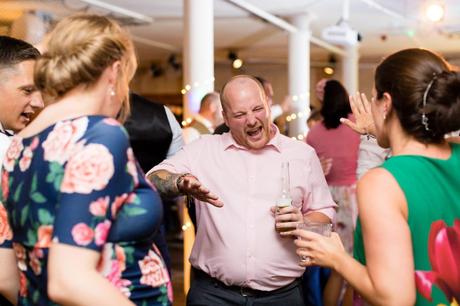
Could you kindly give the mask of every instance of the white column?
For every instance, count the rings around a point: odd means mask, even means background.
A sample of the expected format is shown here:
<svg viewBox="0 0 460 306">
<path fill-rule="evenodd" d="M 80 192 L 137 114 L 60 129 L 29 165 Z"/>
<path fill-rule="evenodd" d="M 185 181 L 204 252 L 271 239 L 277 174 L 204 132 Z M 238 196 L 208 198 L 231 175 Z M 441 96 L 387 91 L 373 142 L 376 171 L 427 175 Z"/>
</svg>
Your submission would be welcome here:
<svg viewBox="0 0 460 306">
<path fill-rule="evenodd" d="M 214 90 L 214 42 L 213 19 L 213 0 L 184 0 L 184 30 L 183 67 L 184 87 L 187 91 L 183 98 L 184 118 L 187 118 L 198 112 L 201 98 L 207 93 Z"/>
<path fill-rule="evenodd" d="M 359 91 L 359 54 L 358 52 L 359 46 L 358 42 L 357 44 L 349 45 L 344 46 L 345 51 L 346 55 L 342 59 L 342 70 L 343 76 L 342 74 L 343 83 L 349 94 L 355 94 L 358 89 Z"/>
<path fill-rule="evenodd" d="M 310 18 L 308 14 L 300 14 L 292 17 L 291 21 L 294 26 L 298 28 L 297 32 L 289 34 L 289 49 L 288 70 L 289 94 L 292 98 L 292 113 L 295 113 L 295 119 L 291 120 L 289 124 L 289 136 L 294 136 L 303 135 L 307 132 L 306 119 L 306 110 L 309 110 L 310 100 L 309 92 L 310 82 L 310 39 L 311 33 L 309 28 Z M 299 119 L 299 113 L 301 114 Z"/>
<path fill-rule="evenodd" d="M 184 87 L 187 91 L 183 99 L 184 119 L 188 118 L 198 112 L 201 98 L 207 93 L 214 90 L 214 51 L 213 18 L 213 0 L 184 0 L 184 31 L 183 67 Z M 184 270 L 184 293 L 188 292 L 190 285 L 190 273 L 191 267 L 188 261 L 194 241 L 194 228 L 184 204 L 183 214 L 184 218 L 183 222 L 184 250 L 183 256 Z"/>
</svg>

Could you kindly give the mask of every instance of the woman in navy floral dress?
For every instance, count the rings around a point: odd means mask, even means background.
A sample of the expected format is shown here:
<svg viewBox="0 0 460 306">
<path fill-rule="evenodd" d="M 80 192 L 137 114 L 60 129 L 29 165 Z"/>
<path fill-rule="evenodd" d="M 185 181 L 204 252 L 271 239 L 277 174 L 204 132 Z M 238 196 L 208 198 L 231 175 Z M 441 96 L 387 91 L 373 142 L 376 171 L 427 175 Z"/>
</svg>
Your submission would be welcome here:
<svg viewBox="0 0 460 306">
<path fill-rule="evenodd" d="M 128 106 L 128 84 L 134 74 L 136 63 L 132 43 L 125 32 L 114 22 L 104 17 L 80 15 L 64 19 L 56 27 L 49 39 L 47 51 L 36 66 L 35 81 L 49 105 L 31 124 L 13 139 L 3 164 L 2 186 L 0 212 L 0 247 L 12 252 L 1 252 L 0 262 L 5 262 L 5 256 L 16 256 L 20 275 L 10 275 L 12 282 L 17 281 L 17 301 L 18 305 L 53 305 L 57 304 L 92 305 L 170 305 L 172 298 L 170 278 L 162 259 L 151 240 L 162 218 L 161 199 L 145 178 L 135 159 L 125 130 L 114 117 L 125 114 Z"/>
</svg>

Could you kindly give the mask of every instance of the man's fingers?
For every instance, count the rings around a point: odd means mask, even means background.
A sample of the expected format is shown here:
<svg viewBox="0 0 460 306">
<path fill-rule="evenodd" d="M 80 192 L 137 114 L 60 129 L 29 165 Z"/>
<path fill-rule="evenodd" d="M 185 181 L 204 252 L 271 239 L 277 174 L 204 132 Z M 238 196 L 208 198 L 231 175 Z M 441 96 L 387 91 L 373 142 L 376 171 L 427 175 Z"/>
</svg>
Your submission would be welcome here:
<svg viewBox="0 0 460 306">
<path fill-rule="evenodd" d="M 215 200 L 211 199 L 210 198 L 207 202 L 217 207 L 223 207 L 224 203 L 221 201 L 217 199 Z"/>
</svg>

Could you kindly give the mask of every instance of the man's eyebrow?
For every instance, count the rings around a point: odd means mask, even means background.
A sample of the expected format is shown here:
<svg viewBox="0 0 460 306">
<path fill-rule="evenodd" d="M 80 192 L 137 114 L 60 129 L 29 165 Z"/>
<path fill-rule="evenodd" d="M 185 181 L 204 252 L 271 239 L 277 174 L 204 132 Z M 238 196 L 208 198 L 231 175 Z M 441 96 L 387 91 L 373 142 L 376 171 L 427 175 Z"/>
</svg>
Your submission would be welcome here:
<svg viewBox="0 0 460 306">
<path fill-rule="evenodd" d="M 20 90 L 35 90 L 37 89 L 35 85 L 33 84 L 28 84 L 20 86 L 17 88 Z"/>
</svg>

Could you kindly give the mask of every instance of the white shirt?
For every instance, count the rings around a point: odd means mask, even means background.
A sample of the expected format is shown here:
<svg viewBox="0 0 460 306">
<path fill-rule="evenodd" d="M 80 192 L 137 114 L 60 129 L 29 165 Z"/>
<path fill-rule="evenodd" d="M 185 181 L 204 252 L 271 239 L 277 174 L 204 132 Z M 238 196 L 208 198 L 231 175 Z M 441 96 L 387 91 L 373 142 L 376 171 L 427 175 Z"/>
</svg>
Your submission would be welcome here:
<svg viewBox="0 0 460 306">
<path fill-rule="evenodd" d="M 172 136 L 172 140 L 167 153 L 167 158 L 169 158 L 179 151 L 183 146 L 184 145 L 184 141 L 182 135 L 182 130 L 174 115 L 170 109 L 168 107 L 164 106 L 169 124 L 173 135 Z"/>
<path fill-rule="evenodd" d="M 385 149 L 379 146 L 375 138 L 369 138 L 364 135 L 361 138 L 359 148 L 357 170 L 357 175 L 358 179 L 366 172 L 370 169 L 380 166 L 385 160 L 388 156 L 390 152 L 390 149 Z"/>
<path fill-rule="evenodd" d="M 0 161 L 3 162 L 4 157 L 9 146 L 11 141 L 11 136 L 7 136 L 1 124 L 0 125 Z M 1 166 L 0 168 L 0 176 L 1 174 Z M 11 130 L 10 132 L 9 130 L 8 132 L 12 134 Z"/>
</svg>

